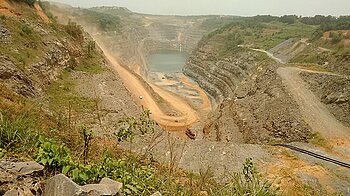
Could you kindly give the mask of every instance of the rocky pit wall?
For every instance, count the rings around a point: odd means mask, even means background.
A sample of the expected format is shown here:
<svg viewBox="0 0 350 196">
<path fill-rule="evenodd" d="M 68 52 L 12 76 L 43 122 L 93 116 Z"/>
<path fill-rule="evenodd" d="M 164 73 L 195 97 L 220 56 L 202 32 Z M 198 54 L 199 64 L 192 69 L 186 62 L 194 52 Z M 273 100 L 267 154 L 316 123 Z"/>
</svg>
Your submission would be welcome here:
<svg viewBox="0 0 350 196">
<path fill-rule="evenodd" d="M 246 50 L 242 50 L 229 57 L 222 57 L 218 55 L 217 46 L 209 40 L 198 48 L 193 54 L 184 69 L 184 73 L 188 76 L 192 78 L 215 99 L 219 106 L 210 115 L 202 132 L 212 140 L 219 141 L 239 143 L 256 143 L 279 142 L 307 141 L 312 135 L 309 127 L 301 117 L 297 104 L 285 89 L 282 83 L 282 79 L 277 75 L 276 71 L 278 67 L 273 61 L 265 62 L 258 56 L 261 54 Z"/>
</svg>

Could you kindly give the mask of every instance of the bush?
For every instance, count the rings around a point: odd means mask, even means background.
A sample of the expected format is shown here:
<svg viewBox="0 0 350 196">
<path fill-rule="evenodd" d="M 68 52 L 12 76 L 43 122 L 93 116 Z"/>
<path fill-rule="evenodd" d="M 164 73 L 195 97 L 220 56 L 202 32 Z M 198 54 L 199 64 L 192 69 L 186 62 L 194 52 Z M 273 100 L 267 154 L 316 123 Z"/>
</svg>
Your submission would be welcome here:
<svg viewBox="0 0 350 196">
<path fill-rule="evenodd" d="M 22 32 L 26 34 L 27 35 L 31 34 L 33 31 L 31 27 L 27 24 L 23 24 L 21 27 Z"/>
<path fill-rule="evenodd" d="M 238 48 L 238 45 L 245 43 L 244 42 L 243 36 L 239 33 L 237 32 L 233 32 L 235 33 L 230 33 L 228 36 L 226 44 L 226 49 L 229 50 L 234 50 Z"/>
<path fill-rule="evenodd" d="M 332 43 L 335 44 L 340 42 L 343 38 L 344 37 L 340 34 L 336 32 L 330 32 L 330 38 L 332 39 Z"/>
<path fill-rule="evenodd" d="M 213 188 L 213 195 L 234 195 L 247 196 L 251 195 L 262 196 L 269 196 L 278 195 L 278 188 L 274 188 L 270 182 L 261 179 L 253 162 L 251 158 L 248 158 L 243 165 L 242 172 L 240 173 L 234 173 L 228 183 L 227 183 L 222 186 L 219 185 Z"/>
<path fill-rule="evenodd" d="M 89 183 L 98 183 L 102 178 L 107 177 L 118 181 L 124 184 L 122 191 L 128 195 L 138 195 L 142 193 L 152 193 L 156 187 L 152 185 L 156 182 L 152 167 L 141 163 L 136 160 L 131 158 L 127 161 L 122 159 L 112 159 L 106 151 L 102 157 L 102 161 L 96 164 L 81 164 L 71 158 L 68 148 L 63 144 L 59 145 L 52 141 L 41 137 L 37 143 L 38 151 L 36 155 L 36 161 L 44 165 L 48 170 L 53 172 L 57 171 L 69 176 L 72 180 L 81 185 Z"/>
<path fill-rule="evenodd" d="M 118 130 L 115 134 L 116 138 L 120 141 L 128 140 L 132 141 L 133 137 L 135 136 L 136 132 L 140 132 L 143 135 L 147 133 L 153 133 L 155 129 L 154 126 L 154 121 L 150 119 L 150 111 L 148 110 L 144 110 L 138 117 L 128 116 L 119 120 L 118 125 Z"/>
<path fill-rule="evenodd" d="M 84 38 L 83 30 L 81 26 L 74 22 L 70 21 L 69 21 L 67 25 L 65 27 L 67 33 L 73 37 L 76 41 L 83 42 Z"/>
</svg>

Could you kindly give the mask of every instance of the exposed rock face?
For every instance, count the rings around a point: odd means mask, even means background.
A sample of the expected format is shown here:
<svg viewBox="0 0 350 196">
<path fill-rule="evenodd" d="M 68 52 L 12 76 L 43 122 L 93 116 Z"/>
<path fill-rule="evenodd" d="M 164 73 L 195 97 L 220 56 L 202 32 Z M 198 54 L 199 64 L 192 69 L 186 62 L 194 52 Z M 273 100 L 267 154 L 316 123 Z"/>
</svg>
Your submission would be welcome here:
<svg viewBox="0 0 350 196">
<path fill-rule="evenodd" d="M 314 92 L 327 107 L 332 114 L 341 122 L 350 128 L 350 80 L 349 76 L 343 75 L 345 76 L 330 75 L 314 73 L 308 73 L 304 72 L 299 75 L 309 84 L 310 90 Z"/>
<path fill-rule="evenodd" d="M 36 194 L 40 195 L 41 191 L 40 183 L 34 177 L 42 171 L 44 167 L 37 163 L 32 161 L 30 162 L 19 162 L 3 160 L 0 160 L 0 182 L 1 186 L 0 190 L 0 194 L 4 194 L 4 192 L 4 191 L 9 190 L 5 194 L 9 196 L 16 195 L 16 196 L 21 195 L 27 195 L 25 196 Z"/>
<path fill-rule="evenodd" d="M 9 88 L 27 97 L 37 97 L 43 95 L 43 91 L 48 84 L 57 79 L 57 78 L 62 72 L 62 70 L 70 66 L 74 66 L 72 62 L 79 58 L 83 53 L 84 42 L 80 43 L 77 41 L 71 40 L 66 37 L 57 35 L 65 33 L 53 30 L 49 25 L 39 23 L 33 19 L 6 18 L 7 23 L 14 23 L 13 26 L 20 25 L 23 31 L 23 25 L 30 29 L 30 35 L 34 35 L 31 39 L 22 43 L 14 39 L 22 33 L 24 32 L 14 32 L 13 36 L 6 24 L 0 21 L 0 48 L 5 48 L 9 51 L 0 52 L 0 82 L 4 83 Z M 87 36 L 85 41 L 89 41 L 91 39 Z"/>
<path fill-rule="evenodd" d="M 205 90 L 214 97 L 219 106 L 216 110 L 212 112 L 203 130 L 204 134 L 212 140 L 229 142 L 242 143 L 242 142 L 255 143 L 275 141 L 283 142 L 300 141 L 306 141 L 312 136 L 309 128 L 302 118 L 297 104 L 284 88 L 281 78 L 277 75 L 276 70 L 279 67 L 274 62 L 263 56 L 250 50 L 240 49 L 233 51 L 231 55 L 221 55 L 227 52 L 223 43 L 224 32 L 207 39 L 203 39 L 197 50 L 192 55 L 188 63 L 184 69 L 185 74 L 193 78 Z"/>
<path fill-rule="evenodd" d="M 9 58 L 4 56 L 0 56 L 0 81 L 7 81 L 5 82 L 4 82 L 8 87 L 12 89 L 16 92 L 23 95 L 28 97 L 32 97 L 39 93 L 39 89 L 35 89 L 34 85 L 27 74 L 26 74 L 15 65 L 11 62 Z"/>
<path fill-rule="evenodd" d="M 281 78 L 278 77 L 275 70 L 277 66 L 272 66 L 268 68 L 264 68 L 256 75 L 251 78 L 245 78 L 237 88 L 232 99 L 223 102 L 217 110 L 212 115 L 206 128 L 214 134 L 219 132 L 224 138 L 231 134 L 229 141 L 237 141 L 237 138 L 242 137 L 245 142 L 254 143 L 276 141 L 284 142 L 301 141 L 305 141 L 312 136 L 308 126 L 299 114 L 298 106 L 293 99 L 285 90 L 282 84 Z M 219 126 L 222 124 L 226 124 L 231 121 L 232 126 Z"/>
<path fill-rule="evenodd" d="M 184 68 L 184 73 L 188 76 L 192 78 L 204 89 L 219 102 L 226 98 L 231 97 L 237 86 L 243 78 L 247 77 L 250 71 L 255 65 L 253 59 L 254 54 L 250 53 L 240 56 L 221 59 L 214 53 L 209 51 L 213 50 L 209 47 L 203 47 L 198 49 L 194 55 L 189 58 L 188 64 Z"/>
<path fill-rule="evenodd" d="M 103 178 L 99 184 L 91 184 L 80 186 L 75 183 L 63 174 L 59 174 L 49 179 L 45 187 L 44 191 L 43 196 L 60 196 L 64 195 L 77 196 L 88 196 L 86 195 L 93 196 L 108 196 L 121 195 L 120 190 L 123 184 L 112 180 L 108 178 Z"/>
</svg>

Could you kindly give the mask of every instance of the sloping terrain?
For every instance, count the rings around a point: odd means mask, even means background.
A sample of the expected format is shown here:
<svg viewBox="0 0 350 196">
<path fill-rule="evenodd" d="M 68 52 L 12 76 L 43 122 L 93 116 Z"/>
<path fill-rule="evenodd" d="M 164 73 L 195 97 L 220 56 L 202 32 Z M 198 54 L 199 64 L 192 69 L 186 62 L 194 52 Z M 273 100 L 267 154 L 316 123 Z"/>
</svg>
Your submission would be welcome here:
<svg viewBox="0 0 350 196">
<path fill-rule="evenodd" d="M 244 44 L 247 40 L 240 38 L 240 25 L 233 24 L 230 28 L 227 27 L 221 31 L 214 32 L 210 37 L 204 38 L 196 51 L 192 56 L 184 69 L 184 73 L 192 77 L 210 94 L 220 103 L 222 100 L 226 100 L 212 114 L 203 131 L 206 134 L 211 134 L 213 138 L 219 138 L 215 135 L 219 134 L 223 137 L 234 138 L 237 132 L 240 132 L 245 142 L 297 141 L 307 141 L 311 136 L 310 129 L 301 116 L 296 103 L 285 89 L 279 76 L 276 71 L 278 67 L 274 61 L 267 57 L 259 51 L 255 52 L 247 48 L 237 47 L 238 44 Z M 233 37 L 231 45 L 223 40 Z M 231 131 L 232 127 L 238 127 L 238 131 Z M 224 123 L 230 122 L 228 126 L 221 126 Z M 269 27 L 259 27 L 257 28 L 268 29 Z M 236 139 L 226 139 L 229 141 Z M 245 31 L 249 31 L 248 27 Z"/>
<path fill-rule="evenodd" d="M 67 25 L 59 24 L 38 4 L 31 5 L 2 1 L 0 24 L 1 41 L 0 64 L 0 164 L 1 168 L 0 179 L 0 194 L 9 189 L 29 186 L 30 191 L 40 192 L 42 180 L 61 172 L 80 184 L 95 183 L 105 176 L 124 183 L 122 191 L 124 195 L 150 195 L 159 190 L 166 195 L 230 195 L 242 190 L 250 193 L 258 189 L 268 195 L 275 195 L 274 186 L 283 188 L 282 194 L 293 195 L 327 195 L 340 193 L 349 194 L 350 178 L 346 168 L 271 144 L 287 143 L 344 162 L 349 162 L 348 124 L 349 120 L 348 68 L 348 50 L 340 40 L 337 44 L 332 43 L 336 36 L 321 40 L 306 41 L 305 37 L 310 38 L 316 27 L 299 22 L 289 24 L 279 21 L 285 17 L 272 17 L 272 21 L 259 21 L 266 16 L 247 18 L 206 16 L 200 17 L 158 16 L 136 14 L 124 8 L 106 7 L 87 9 L 74 8 L 56 3 L 50 6 L 59 21 Z M 144 57 L 150 52 L 161 48 L 171 48 L 193 52 L 184 70 L 185 74 L 198 82 L 199 87 L 183 76 L 181 82 L 197 91 L 205 98 L 199 110 L 182 97 L 165 90 L 141 77 L 147 74 Z M 37 173 L 19 177 L 11 174 L 1 165 L 17 158 L 37 161 L 45 166 L 44 177 Z M 182 134 L 172 134 L 161 129 L 151 120 L 150 116 L 169 130 L 184 130 Z M 140 109 L 134 101 L 151 110 L 140 113 Z M 255 166 L 248 157 L 253 158 L 262 173 L 257 173 Z M 207 35 L 197 44 L 201 36 L 215 28 L 219 29 Z M 213 97 L 213 105 L 200 86 Z M 91 35 L 86 34 L 79 25 L 72 21 L 78 21 Z M 137 155 L 121 150 L 120 145 L 129 151 L 137 151 Z M 270 180 L 274 185 L 260 179 L 261 175 Z M 204 124 L 199 123 L 189 129 L 200 117 Z M 206 117 L 212 106 L 218 106 Z M 231 172 L 241 171 L 243 162 L 243 174 Z M 177 166 L 189 172 L 179 171 Z M 291 61 L 296 64 L 283 64 Z"/>
</svg>

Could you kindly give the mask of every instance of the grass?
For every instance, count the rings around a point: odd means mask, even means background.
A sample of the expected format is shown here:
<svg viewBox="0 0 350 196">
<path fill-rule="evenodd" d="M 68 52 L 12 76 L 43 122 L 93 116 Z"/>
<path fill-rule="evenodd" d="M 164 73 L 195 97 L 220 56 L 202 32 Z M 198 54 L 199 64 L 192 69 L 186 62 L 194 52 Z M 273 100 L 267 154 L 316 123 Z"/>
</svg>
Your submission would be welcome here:
<svg viewBox="0 0 350 196">
<path fill-rule="evenodd" d="M 318 146 L 326 148 L 329 148 L 330 147 L 329 144 L 328 144 L 326 139 L 318 132 L 317 132 L 315 133 L 314 133 L 309 141 L 310 143 L 315 145 Z"/>
<path fill-rule="evenodd" d="M 93 53 L 92 51 L 91 57 L 87 57 L 83 58 L 81 62 L 77 66 L 72 69 L 75 71 L 80 71 L 92 74 L 100 74 L 107 70 L 106 69 L 102 64 L 102 56 L 95 51 Z"/>
<path fill-rule="evenodd" d="M 40 37 L 37 33 L 33 32 L 33 28 L 28 24 L 19 20 L 10 17 L 6 17 L 6 19 L 2 19 L 2 22 L 7 29 L 8 29 L 11 34 L 11 41 L 7 43 L 0 44 L 0 48 L 1 52 L 7 56 L 9 56 L 12 61 L 21 68 L 23 69 L 27 66 L 34 63 L 39 61 L 39 57 L 44 55 L 43 45 L 41 41 Z"/>
</svg>

